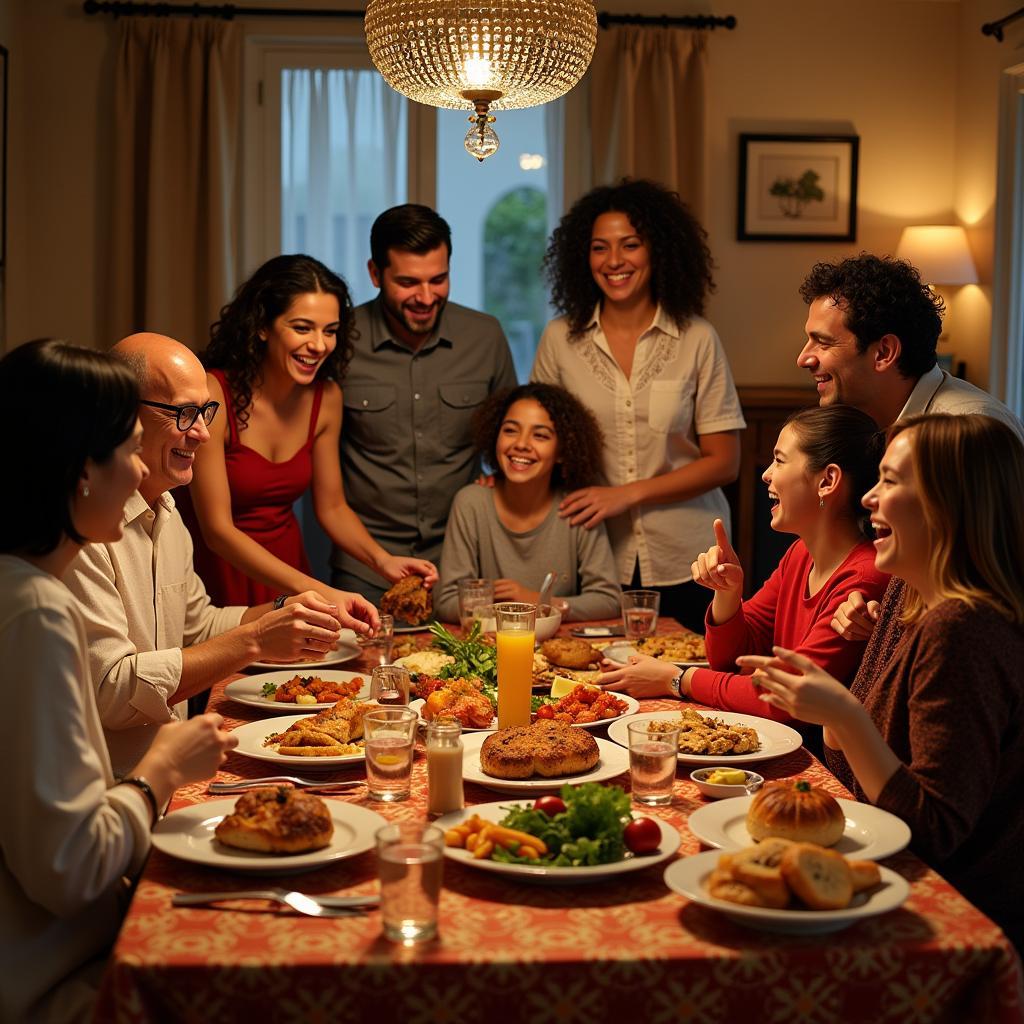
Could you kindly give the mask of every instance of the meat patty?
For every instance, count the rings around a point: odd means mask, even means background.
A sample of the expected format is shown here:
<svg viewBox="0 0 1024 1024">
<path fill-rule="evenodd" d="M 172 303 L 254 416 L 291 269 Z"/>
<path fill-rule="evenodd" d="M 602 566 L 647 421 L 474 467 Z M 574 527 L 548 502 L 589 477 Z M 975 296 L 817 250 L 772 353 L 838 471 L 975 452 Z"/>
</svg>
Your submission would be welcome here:
<svg viewBox="0 0 1024 1024">
<path fill-rule="evenodd" d="M 586 730 L 551 720 L 541 720 L 530 725 L 502 729 L 488 736 L 481 745 L 480 756 L 481 768 L 485 774 L 501 779 L 527 779 L 537 775 L 548 778 L 581 773 L 592 769 L 599 762 L 599 749 L 593 736 Z"/>
</svg>

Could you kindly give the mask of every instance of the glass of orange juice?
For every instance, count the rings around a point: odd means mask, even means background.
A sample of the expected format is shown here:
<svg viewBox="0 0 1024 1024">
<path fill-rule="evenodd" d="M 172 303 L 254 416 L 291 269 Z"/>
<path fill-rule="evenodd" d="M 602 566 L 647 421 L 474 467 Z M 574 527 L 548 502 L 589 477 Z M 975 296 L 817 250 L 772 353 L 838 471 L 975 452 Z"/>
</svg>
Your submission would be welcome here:
<svg viewBox="0 0 1024 1024">
<path fill-rule="evenodd" d="M 535 634 L 536 605 L 516 602 L 505 602 L 494 605 L 496 625 L 498 681 L 498 729 L 530 724 L 533 665 Z"/>
</svg>

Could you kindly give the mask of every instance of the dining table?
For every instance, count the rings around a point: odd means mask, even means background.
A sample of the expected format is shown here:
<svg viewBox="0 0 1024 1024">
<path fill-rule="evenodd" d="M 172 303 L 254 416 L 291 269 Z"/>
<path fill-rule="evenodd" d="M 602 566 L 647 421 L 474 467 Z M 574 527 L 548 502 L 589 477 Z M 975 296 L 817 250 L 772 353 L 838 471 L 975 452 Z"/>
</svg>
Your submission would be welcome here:
<svg viewBox="0 0 1024 1024">
<path fill-rule="evenodd" d="M 908 848 L 880 861 L 909 882 L 909 896 L 900 908 L 825 935 L 787 935 L 753 929 L 667 888 L 664 863 L 583 885 L 534 884 L 445 859 L 436 939 L 412 946 L 386 940 L 378 911 L 330 919 L 307 917 L 262 901 L 238 901 L 210 907 L 174 907 L 175 893 L 252 889 L 255 878 L 179 859 L 154 848 L 143 870 L 104 975 L 95 1021 L 109 1024 L 141 1024 L 154 1021 L 346 1022 L 399 1020 L 415 1024 L 658 1022 L 906 1022 L 1024 1022 L 1024 989 L 1020 959 L 1000 928 Z M 375 853 L 368 851 L 282 881 L 308 894 L 374 894 L 379 888 Z M 389 804 L 370 801 L 364 785 L 325 798 L 368 807 L 390 820 L 426 820 L 427 764 L 421 741 L 416 750 L 410 798 Z M 680 763 L 670 805 L 642 810 L 674 826 L 682 838 L 672 861 L 699 853 L 702 845 L 688 827 L 689 815 L 708 804 Z M 804 746 L 752 767 L 768 780 L 803 778 L 841 799 L 853 797 Z M 225 696 L 226 679 L 212 688 L 209 706 L 232 728 L 271 717 Z M 270 765 L 232 752 L 216 779 L 237 780 L 275 774 Z M 171 813 L 212 799 L 204 782 L 180 788 L 169 805 Z M 466 782 L 466 806 L 516 797 Z M 364 780 L 365 766 L 356 763 L 324 778 Z M 679 709 L 678 700 L 642 700 L 642 712 Z M 338 668 L 370 672 L 364 656 Z M 607 783 L 629 789 L 628 771 Z M 423 632 L 413 642 L 426 648 L 431 636 Z M 663 618 L 658 633 L 679 629 Z"/>
</svg>

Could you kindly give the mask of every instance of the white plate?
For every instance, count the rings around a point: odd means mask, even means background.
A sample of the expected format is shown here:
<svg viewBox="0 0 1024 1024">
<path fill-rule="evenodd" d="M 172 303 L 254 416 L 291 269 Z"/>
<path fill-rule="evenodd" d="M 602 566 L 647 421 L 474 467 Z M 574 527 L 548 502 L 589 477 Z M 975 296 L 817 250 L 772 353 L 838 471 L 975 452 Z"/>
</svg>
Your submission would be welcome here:
<svg viewBox="0 0 1024 1024">
<path fill-rule="evenodd" d="M 854 859 L 878 860 L 900 851 L 910 843 L 911 829 L 898 817 L 872 805 L 838 798 L 838 803 L 846 819 L 845 833 L 831 849 Z M 691 813 L 688 823 L 691 832 L 706 845 L 725 850 L 738 850 L 755 844 L 746 827 L 746 815 L 753 798 L 744 796 L 729 799 L 706 805 Z"/>
<path fill-rule="evenodd" d="M 334 706 L 334 702 L 298 705 L 293 703 L 280 703 L 262 695 L 263 686 L 268 683 L 278 686 L 291 680 L 298 674 L 294 669 L 248 676 L 229 683 L 225 688 L 225 695 L 237 703 L 267 711 L 277 712 L 290 711 L 306 713 L 314 713 Z M 364 682 L 355 699 L 368 700 L 370 685 L 370 673 L 360 673 L 345 671 L 317 671 L 307 673 L 318 676 L 326 681 L 347 682 L 360 677 Z"/>
<path fill-rule="evenodd" d="M 238 740 L 237 753 L 257 760 L 269 762 L 281 766 L 285 765 L 302 768 L 311 772 L 334 769 L 365 761 L 365 754 L 361 752 L 353 755 L 318 757 L 289 756 L 279 754 L 275 751 L 262 745 L 269 735 L 285 732 L 292 724 L 308 719 L 306 715 L 291 715 L 260 720 L 240 726 L 232 731 Z"/>
<path fill-rule="evenodd" d="M 741 924 L 761 930 L 786 934 L 809 935 L 838 931 L 862 919 L 888 912 L 901 906 L 909 894 L 909 885 L 901 876 L 884 866 L 880 866 L 881 885 L 872 890 L 856 895 L 850 907 L 837 911 L 781 910 L 743 906 L 710 896 L 705 887 L 706 880 L 716 866 L 720 855 L 717 851 L 709 851 L 675 861 L 665 870 L 664 880 L 670 889 L 698 904 L 719 911 Z"/>
<path fill-rule="evenodd" d="M 466 849 L 446 847 L 443 853 L 453 861 L 486 871 L 515 877 L 522 881 L 550 884 L 585 884 L 636 871 L 664 862 L 678 851 L 681 841 L 679 833 L 673 826 L 656 817 L 652 818 L 661 828 L 661 838 L 658 848 L 654 853 L 640 856 L 629 854 L 624 860 L 607 864 L 584 867 L 559 867 L 510 864 L 488 859 L 476 859 Z M 478 805 L 446 815 L 433 823 L 444 830 L 454 827 L 475 814 L 488 821 L 498 822 L 507 814 L 508 800 Z"/>
<path fill-rule="evenodd" d="M 463 726 L 461 730 L 465 733 L 482 732 L 494 731 L 497 727 L 497 716 L 493 717 L 490 725 L 486 728 Z M 425 724 L 428 720 L 424 718 L 422 712 L 425 705 L 425 700 L 421 699 L 417 699 L 410 702 L 409 706 L 410 710 L 415 711 L 420 717 L 421 722 Z"/>
<path fill-rule="evenodd" d="M 480 766 L 479 754 L 480 748 L 489 734 L 477 732 L 464 736 L 463 779 L 500 792 L 519 793 L 548 792 L 559 789 L 564 783 L 577 784 L 609 780 L 629 771 L 629 750 L 603 739 L 595 738 L 599 749 L 599 760 L 595 767 L 586 772 L 552 778 L 539 777 L 523 780 L 507 780 L 495 778 L 484 773 Z"/>
<path fill-rule="evenodd" d="M 434 620 L 432 619 L 422 624 L 414 625 L 395 621 L 392 631 L 396 634 L 405 634 L 425 632 L 429 630 L 431 624 Z"/>
<path fill-rule="evenodd" d="M 341 629 L 338 643 L 332 652 L 328 652 L 323 658 L 319 660 L 292 662 L 255 662 L 250 664 L 248 668 L 271 670 L 310 670 L 344 663 L 360 656 L 360 650 L 356 641 L 356 633 L 349 629 Z"/>
<path fill-rule="evenodd" d="M 234 810 L 237 796 L 204 802 L 169 813 L 152 831 L 152 845 L 159 850 L 180 859 L 203 865 L 237 872 L 261 874 L 289 874 L 313 870 L 331 862 L 360 854 L 375 847 L 375 831 L 388 823 L 382 816 L 363 807 L 338 800 L 325 799 L 334 823 L 334 832 L 330 845 L 320 850 L 296 854 L 271 854 L 232 848 L 221 843 L 214 837 L 214 830 L 221 820 Z"/>
<path fill-rule="evenodd" d="M 775 721 L 742 714 L 699 708 L 699 714 L 718 718 L 730 725 L 742 725 L 755 729 L 760 739 L 760 750 L 745 754 L 731 754 L 699 755 L 680 752 L 677 759 L 682 763 L 700 765 L 720 766 L 755 763 L 780 757 L 800 748 L 803 739 L 796 730 Z M 627 723 L 631 721 L 670 721 L 679 719 L 680 711 L 661 711 L 620 718 L 613 721 L 609 727 L 608 736 L 612 740 L 628 748 L 628 734 Z"/>
<path fill-rule="evenodd" d="M 608 659 L 622 664 L 626 664 L 630 656 L 638 653 L 635 648 L 625 642 L 617 642 L 605 648 L 601 653 Z M 705 659 L 703 660 L 674 661 L 668 662 L 679 667 L 709 667 L 709 662 Z M 669 659 L 657 659 L 667 661 Z"/>
</svg>

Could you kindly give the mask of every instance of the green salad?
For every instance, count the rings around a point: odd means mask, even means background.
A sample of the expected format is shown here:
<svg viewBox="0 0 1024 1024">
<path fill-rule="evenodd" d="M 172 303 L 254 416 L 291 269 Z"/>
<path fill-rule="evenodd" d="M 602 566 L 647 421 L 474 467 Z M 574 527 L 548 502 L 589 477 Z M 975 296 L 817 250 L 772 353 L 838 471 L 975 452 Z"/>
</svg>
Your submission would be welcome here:
<svg viewBox="0 0 1024 1024">
<path fill-rule="evenodd" d="M 455 660 L 443 668 L 438 672 L 438 678 L 479 678 L 482 683 L 482 692 L 497 706 L 497 655 L 495 647 L 485 642 L 481 637 L 480 621 L 476 620 L 464 639 L 460 639 L 438 622 L 432 623 L 429 628 L 434 640 L 434 646 Z"/>
</svg>

